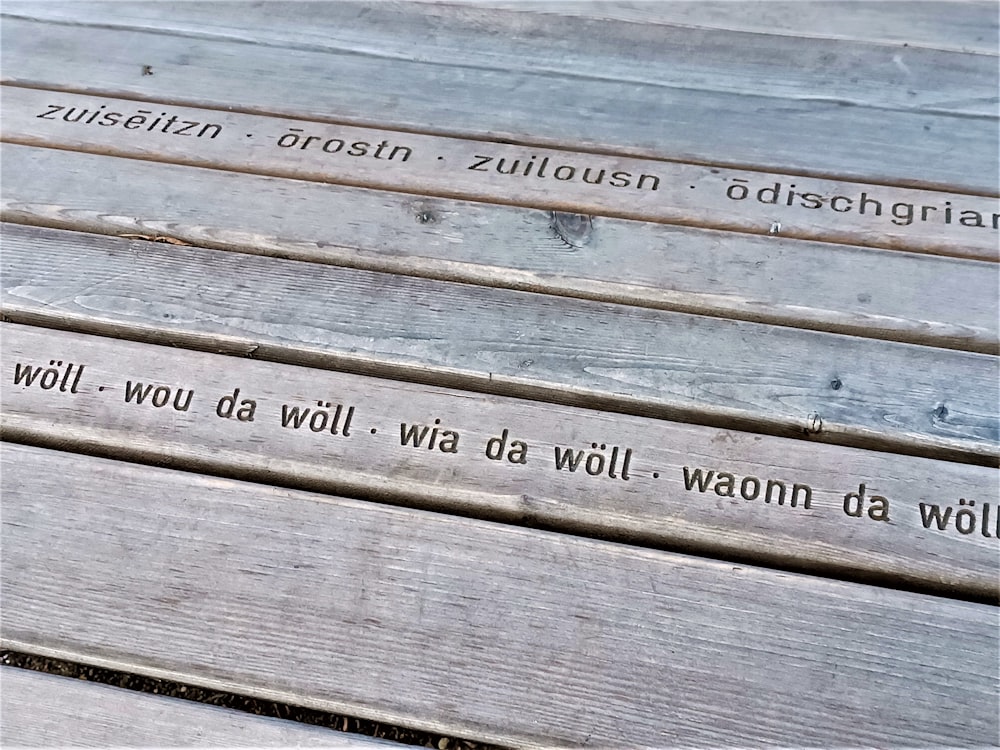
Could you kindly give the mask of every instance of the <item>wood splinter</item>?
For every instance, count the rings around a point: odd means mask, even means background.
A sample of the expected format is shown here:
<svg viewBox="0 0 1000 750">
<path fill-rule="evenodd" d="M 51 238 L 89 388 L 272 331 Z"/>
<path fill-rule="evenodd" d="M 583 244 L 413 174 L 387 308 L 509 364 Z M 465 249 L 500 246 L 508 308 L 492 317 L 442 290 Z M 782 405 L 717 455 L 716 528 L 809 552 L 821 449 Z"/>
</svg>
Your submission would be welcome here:
<svg viewBox="0 0 1000 750">
<path fill-rule="evenodd" d="M 173 237 L 161 235 L 126 234 L 122 234 L 118 237 L 129 239 L 136 239 L 182 246 L 193 246 L 192 244 Z"/>
</svg>

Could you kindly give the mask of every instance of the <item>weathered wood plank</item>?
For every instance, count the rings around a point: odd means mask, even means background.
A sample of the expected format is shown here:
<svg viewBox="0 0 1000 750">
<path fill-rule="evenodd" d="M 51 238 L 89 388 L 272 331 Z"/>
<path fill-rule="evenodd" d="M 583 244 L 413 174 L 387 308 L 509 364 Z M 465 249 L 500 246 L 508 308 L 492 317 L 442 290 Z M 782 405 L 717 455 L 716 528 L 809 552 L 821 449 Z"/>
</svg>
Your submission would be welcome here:
<svg viewBox="0 0 1000 750">
<path fill-rule="evenodd" d="M 996 293 L 1000 278 L 1000 264 L 905 253 L 597 217 L 584 235 L 564 240 L 551 212 L 330 185 L 81 153 L 4 144 L 0 215 L 4 220 L 106 234 L 168 237 L 193 244 L 381 271 L 562 295 L 995 354 L 1000 352 L 1000 302 Z"/>
<path fill-rule="evenodd" d="M 0 740 L 4 747 L 88 747 L 99 748 L 153 746 L 160 747 L 275 747 L 380 748 L 387 750 L 399 745 L 360 735 L 352 735 L 314 726 L 260 716 L 199 703 L 20 669 L 0 667 Z"/>
<path fill-rule="evenodd" d="M 837 175 L 847 179 L 996 194 L 998 119 L 990 116 L 974 117 L 844 106 L 838 101 L 796 100 L 591 79 L 584 83 L 572 75 L 542 72 L 522 73 L 393 60 L 357 54 L 277 47 L 131 31 L 55 24 L 10 18 L 3 24 L 4 80 L 19 84 L 187 104 L 420 131 L 436 123 L 436 132 L 582 150 L 616 151 L 641 156 L 821 175 Z"/>
<path fill-rule="evenodd" d="M 997 737 L 996 608 L 687 557 L 478 521 L 3 444 L 4 644 L 24 651 L 56 655 L 304 705 L 479 739 L 526 746 L 912 745 L 981 745 Z"/>
<path fill-rule="evenodd" d="M 477 0 L 477 5 L 528 12 L 537 12 L 648 24 L 662 24 L 785 35 L 818 39 L 839 39 L 953 50 L 996 56 L 1000 45 L 1000 26 L 995 2 L 939 2 L 923 0 L 912 2 L 901 0 L 855 2 L 851 0 L 828 0 L 822 3 L 800 2 L 796 0 L 746 0 L 742 2 L 711 0 L 659 0 L 632 2 L 596 0 Z"/>
<path fill-rule="evenodd" d="M 21 326 L 3 324 L 5 363 L 2 374 L 3 432 L 8 438 L 296 487 L 387 499 L 406 505 L 563 529 L 730 558 L 984 599 L 1000 599 L 1000 510 L 995 499 L 998 474 L 995 469 L 817 444 L 462 392 Z M 63 390 L 48 381 L 66 374 Z"/>
<path fill-rule="evenodd" d="M 259 4 L 220 2 L 165 4 L 158 2 L 5 2 L 5 16 L 214 39 L 233 40 L 297 49 L 323 50 L 470 69 L 488 69 L 516 73 L 546 72 L 575 76 L 584 87 L 587 79 L 766 96 L 796 100 L 838 101 L 845 105 L 996 117 L 1000 76 L 995 55 L 984 55 L 917 47 L 724 30 L 624 22 L 575 14 L 556 16 L 468 4 L 359 2 L 274 2 Z M 906 28 L 910 17 L 905 11 L 897 14 L 897 25 Z M 796 60 L 796 65 L 776 65 L 775 60 Z"/>
<path fill-rule="evenodd" d="M 178 247 L 31 227 L 7 226 L 2 257 L 3 311 L 17 321 L 236 353 L 510 395 L 516 395 L 742 429 L 799 436 L 808 431 L 819 440 L 995 464 L 998 439 L 998 358 L 991 356 L 669 312 L 385 274 L 220 251 Z"/>
<path fill-rule="evenodd" d="M 1000 199 L 833 180 L 814 180 L 781 173 L 718 169 L 707 166 L 519 147 L 487 142 L 342 126 L 6 86 L 4 138 L 11 142 L 333 183 L 644 220 L 992 260 L 999 259 Z"/>
</svg>

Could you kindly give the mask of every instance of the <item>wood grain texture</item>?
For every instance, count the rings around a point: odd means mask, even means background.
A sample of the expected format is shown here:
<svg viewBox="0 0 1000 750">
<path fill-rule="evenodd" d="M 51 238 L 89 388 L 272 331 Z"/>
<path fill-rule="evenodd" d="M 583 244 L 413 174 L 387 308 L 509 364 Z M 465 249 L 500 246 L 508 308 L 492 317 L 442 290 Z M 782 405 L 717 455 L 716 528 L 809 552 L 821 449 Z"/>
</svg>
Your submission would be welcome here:
<svg viewBox="0 0 1000 750">
<path fill-rule="evenodd" d="M 10 142 L 308 180 L 591 214 L 948 255 L 995 261 L 999 259 L 1000 199 L 835 180 L 818 180 L 781 173 L 718 169 L 707 166 L 596 155 L 343 126 L 14 87 L 5 88 L 4 138 Z"/>
<path fill-rule="evenodd" d="M 544 13 L 647 24 L 662 24 L 711 29 L 721 29 L 817 39 L 836 39 L 943 49 L 997 56 L 1000 42 L 997 8 L 994 2 L 975 2 L 880 0 L 861 2 L 834 0 L 822 3 L 804 3 L 793 0 L 747 0 L 739 3 L 714 0 L 656 0 L 633 2 L 593 0 L 479 0 L 475 5 L 523 12 Z"/>
<path fill-rule="evenodd" d="M 996 194 L 998 118 L 845 106 L 839 101 L 817 101 L 581 78 L 560 72 L 517 72 L 392 59 L 352 53 L 282 47 L 8 18 L 3 25 L 4 81 L 21 84 L 332 121 L 549 146 L 809 174 L 877 182 Z"/>
<path fill-rule="evenodd" d="M 211 250 L 170 246 L 31 227 L 8 226 L 3 233 L 3 311 L 12 320 L 229 352 L 444 385 L 638 413 L 733 428 L 799 435 L 811 430 L 819 440 L 995 463 L 998 434 L 998 359 L 993 356 L 489 288 Z"/>
<path fill-rule="evenodd" d="M 17 17 L 233 41 L 295 49 L 320 50 L 467 69 L 500 70 L 511 74 L 540 72 L 574 76 L 582 87 L 589 80 L 605 80 L 667 88 L 678 88 L 814 101 L 838 101 L 843 105 L 996 117 L 999 79 L 996 56 L 892 44 L 882 44 L 657 24 L 624 22 L 578 14 L 549 15 L 470 4 L 387 2 L 272 2 L 261 4 L 219 2 L 166 4 L 158 2 L 77 2 L 5 2 L 4 13 Z M 911 23 L 909 9 L 897 11 L 896 24 L 904 29 Z"/>
<path fill-rule="evenodd" d="M 584 240 L 571 244 L 558 235 L 552 212 L 329 185 L 80 153 L 4 144 L 0 214 L 3 220 L 97 233 L 169 237 L 196 245 L 389 272 L 747 320 L 994 354 L 1000 353 L 999 265 L 992 263 L 700 229 L 595 217 Z"/>
<path fill-rule="evenodd" d="M 404 505 L 587 533 L 602 537 L 961 596 L 1000 600 L 1000 510 L 996 501 L 996 469 L 838 447 L 469 393 L 9 324 L 3 324 L 4 365 L 0 387 L 3 433 L 10 439 L 308 489 L 388 500 Z M 45 370 L 51 361 L 61 362 L 76 393 L 43 388 L 36 377 L 18 378 L 27 368 Z M 427 433 L 434 428 L 455 433 L 454 453 L 431 447 Z M 149 391 L 161 385 L 180 395 L 156 408 Z M 958 498 L 973 501 L 960 525 L 954 516 L 965 509 Z M 942 526 L 933 520 L 936 507 L 948 516 Z M 729 472 L 732 488 L 721 474 L 714 485 L 710 473 Z"/>
<path fill-rule="evenodd" d="M 995 607 L 795 575 L 441 515 L 3 444 L 4 644 L 24 651 L 54 655 L 329 710 L 516 746 L 717 747 L 735 745 L 986 745 L 997 737 L 998 641 Z"/>
<path fill-rule="evenodd" d="M 128 747 L 274 747 L 379 748 L 386 750 L 399 745 L 360 735 L 352 735 L 314 726 L 260 716 L 199 703 L 20 669 L 0 667 L 0 740 L 4 747 L 91 747 L 95 748 Z"/>
</svg>

